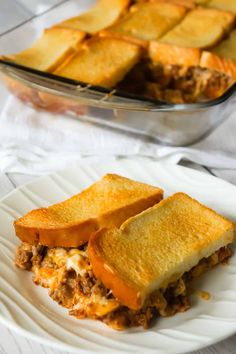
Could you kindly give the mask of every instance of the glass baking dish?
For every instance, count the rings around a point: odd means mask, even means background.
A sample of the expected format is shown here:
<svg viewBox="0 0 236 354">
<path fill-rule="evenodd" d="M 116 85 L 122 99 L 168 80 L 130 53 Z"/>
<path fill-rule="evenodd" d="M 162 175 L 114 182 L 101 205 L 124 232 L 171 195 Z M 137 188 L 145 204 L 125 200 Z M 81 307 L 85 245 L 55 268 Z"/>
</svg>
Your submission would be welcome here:
<svg viewBox="0 0 236 354">
<path fill-rule="evenodd" d="M 195 143 L 210 133 L 222 122 L 227 118 L 234 109 L 236 102 L 236 83 L 219 98 L 200 103 L 188 104 L 169 104 L 164 102 L 156 101 L 125 94 L 116 90 L 110 90 L 31 69 L 0 59 L 1 78 L 10 91 L 26 103 L 32 105 L 37 109 L 42 109 L 56 113 L 60 113 L 112 128 L 119 129 L 125 132 L 138 134 L 142 137 L 147 137 L 159 143 L 176 146 L 182 146 Z M 74 15 L 75 2 L 79 13 L 80 5 L 84 11 L 84 1 L 67 0 L 53 5 L 42 13 L 35 14 L 28 20 L 3 34 L 0 38 L 1 53 L 12 53 L 27 47 L 23 38 L 25 33 L 29 43 L 33 41 L 39 30 L 61 19 Z M 9 40 L 13 42 L 9 51 Z M 59 18 L 57 16 L 57 9 L 60 9 Z M 7 52 L 3 51 L 5 42 Z M 91 5 L 91 0 L 86 6 Z M 30 39 L 29 33 L 33 33 Z M 18 48 L 13 44 L 17 43 Z"/>
</svg>

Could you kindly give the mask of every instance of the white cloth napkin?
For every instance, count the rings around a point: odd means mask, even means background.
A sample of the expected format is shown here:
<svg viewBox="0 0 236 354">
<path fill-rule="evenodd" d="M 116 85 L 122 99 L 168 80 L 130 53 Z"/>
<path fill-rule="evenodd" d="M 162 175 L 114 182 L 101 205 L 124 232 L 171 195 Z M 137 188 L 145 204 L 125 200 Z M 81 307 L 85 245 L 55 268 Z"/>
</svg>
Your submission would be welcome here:
<svg viewBox="0 0 236 354">
<path fill-rule="evenodd" d="M 60 115 L 56 115 L 46 112 L 37 112 L 32 108 L 26 106 L 12 95 L 8 95 L 0 113 L 0 172 L 15 172 L 38 175 L 76 165 L 88 159 L 93 161 L 110 159 L 119 156 L 145 156 L 175 164 L 184 159 L 203 165 L 216 168 L 236 168 L 236 158 L 235 153 L 236 149 L 235 132 L 236 127 L 235 114 L 231 117 L 209 137 L 191 148 L 180 148 L 160 146 L 123 133 L 112 131 Z"/>
</svg>

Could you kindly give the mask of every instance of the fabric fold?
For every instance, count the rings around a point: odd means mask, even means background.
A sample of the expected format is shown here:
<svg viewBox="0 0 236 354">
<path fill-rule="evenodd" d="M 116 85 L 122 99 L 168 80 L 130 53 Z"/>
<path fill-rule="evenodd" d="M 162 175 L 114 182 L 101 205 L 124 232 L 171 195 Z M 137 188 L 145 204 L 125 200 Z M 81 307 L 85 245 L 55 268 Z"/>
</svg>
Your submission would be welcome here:
<svg viewBox="0 0 236 354">
<path fill-rule="evenodd" d="M 176 164 L 184 159 L 213 168 L 236 169 L 236 157 L 230 151 L 236 151 L 236 143 L 233 136 L 236 126 L 234 115 L 210 136 L 192 147 L 169 147 L 156 144 L 125 133 L 107 129 L 59 114 L 56 115 L 45 111 L 36 111 L 31 107 L 27 106 L 16 98 L 9 94 L 0 114 L 0 171 L 5 172 L 33 174 L 42 174 L 76 165 L 86 159 L 97 161 L 111 159 L 120 156 L 147 157 Z M 226 146 L 225 141 L 220 140 L 227 137 L 227 151 L 223 152 L 220 148 L 221 144 Z M 217 151 L 213 146 L 219 147 Z"/>
</svg>

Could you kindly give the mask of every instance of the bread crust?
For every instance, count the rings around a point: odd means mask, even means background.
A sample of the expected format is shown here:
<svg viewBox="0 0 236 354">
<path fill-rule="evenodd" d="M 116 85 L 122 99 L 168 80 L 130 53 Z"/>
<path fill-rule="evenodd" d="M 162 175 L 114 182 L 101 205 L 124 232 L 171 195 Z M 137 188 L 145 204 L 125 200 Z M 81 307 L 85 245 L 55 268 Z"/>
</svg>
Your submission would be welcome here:
<svg viewBox="0 0 236 354">
<path fill-rule="evenodd" d="M 160 203 L 125 221 L 119 228 L 111 229 L 102 229 L 91 236 L 88 246 L 88 253 L 94 274 L 107 287 L 122 304 L 136 310 L 141 308 L 147 297 L 150 293 L 161 288 L 167 288 L 170 283 L 178 280 L 182 274 L 198 264 L 201 258 L 208 257 L 217 250 L 233 241 L 234 234 L 232 222 L 218 214 L 213 210 L 205 206 L 183 193 L 177 193 Z M 159 217 L 155 218 L 155 213 L 159 208 L 172 208 L 175 201 L 182 204 L 182 208 L 172 210 L 170 219 L 165 209 L 158 224 Z M 171 261 L 168 266 L 168 254 L 173 240 L 175 245 L 179 245 L 182 253 L 178 255 L 178 250 L 171 251 Z M 140 270 L 136 270 L 139 258 L 144 259 L 144 254 L 148 255 L 150 262 L 139 264 Z M 176 263 L 176 266 L 166 278 L 162 277 L 163 272 L 172 267 L 172 262 Z M 198 214 L 193 217 L 193 223 L 196 227 L 191 226 L 192 208 L 197 206 Z M 176 211 L 180 211 L 181 224 L 177 224 Z M 149 274 L 152 272 L 154 268 L 157 275 L 155 282 Z M 210 227 L 210 220 L 212 220 L 211 235 L 207 234 Z M 156 225 L 154 230 L 149 228 L 152 222 Z M 135 250 L 136 246 L 142 254 L 142 258 Z M 179 238 L 175 243 L 175 238 L 178 233 L 179 229 Z M 169 224 L 162 228 L 167 219 Z M 186 260 L 178 261 L 184 256 Z M 143 242 L 137 241 L 139 236 Z M 157 252 L 159 258 L 154 259 Z M 200 224 L 202 229 L 197 229 Z M 152 246 L 156 249 L 153 253 Z M 198 219 L 202 220 L 198 225 Z M 153 269 L 149 267 L 152 263 Z M 123 265 L 126 259 L 127 264 Z M 138 231 L 140 235 L 136 237 Z M 132 253 L 129 248 L 132 247 Z M 185 253 L 188 248 L 188 254 Z M 153 283 L 149 282 L 151 278 Z M 148 215 L 152 215 L 152 219 Z M 204 236 L 206 231 L 206 238 Z"/>
<path fill-rule="evenodd" d="M 160 63 L 164 65 L 178 65 L 187 67 L 194 66 L 198 66 L 200 62 L 201 51 L 197 48 L 189 48 L 176 46 L 168 44 L 155 41 L 151 41 L 149 45 L 149 56 L 154 63 Z"/>
<path fill-rule="evenodd" d="M 99 31 L 105 28 L 114 24 L 119 20 L 120 16 L 126 12 L 128 7 L 130 4 L 130 0 L 100 0 L 95 3 L 88 11 L 78 16 L 70 18 L 66 20 L 55 25 L 55 27 L 70 28 L 80 30 L 90 34 L 95 34 Z"/>
<path fill-rule="evenodd" d="M 222 40 L 225 35 L 231 31 L 234 26 L 235 22 L 235 17 L 233 13 L 226 11 L 221 11 L 216 9 L 210 8 L 204 8 L 199 6 L 188 12 L 184 19 L 178 25 L 168 32 L 162 37 L 160 39 L 161 42 L 182 47 L 186 47 L 204 49 L 210 48 L 218 44 Z M 209 26 L 209 32 L 207 29 Z"/>
<path fill-rule="evenodd" d="M 107 31 L 106 29 L 99 32 L 99 37 L 104 37 L 118 39 L 134 44 L 141 47 L 146 50 L 148 49 L 148 45 L 150 43 L 146 40 L 141 39 L 136 37 L 132 37 L 132 36 L 122 34 L 110 32 L 109 29 Z"/>
<path fill-rule="evenodd" d="M 126 74 L 132 69 L 135 64 L 137 64 L 141 56 L 141 48 L 135 44 L 125 41 L 120 38 L 110 37 L 95 37 L 85 42 L 81 47 L 81 50 L 76 53 L 71 59 L 54 72 L 54 74 L 76 80 L 82 81 L 90 84 L 102 86 L 110 88 L 114 86 L 123 79 Z M 103 75 L 105 71 L 107 75 Z"/>
<path fill-rule="evenodd" d="M 177 5 L 182 6 L 188 9 L 193 9 L 196 5 L 195 1 L 193 0 L 148 0 L 151 2 L 163 2 L 168 3 L 166 2 Z"/>
<path fill-rule="evenodd" d="M 125 279 L 123 280 L 120 275 L 116 274 L 116 271 L 109 266 L 106 262 L 106 260 L 102 257 L 102 253 L 100 248 L 99 241 L 106 229 L 102 229 L 92 235 L 89 241 L 88 248 L 88 255 L 91 263 L 93 267 L 93 272 L 97 278 L 102 280 L 103 284 L 109 289 L 111 289 L 114 296 L 127 306 L 131 309 L 137 310 L 141 308 L 143 302 L 141 298 L 140 293 L 131 285 L 129 285 Z"/>
<path fill-rule="evenodd" d="M 150 40 L 158 39 L 159 38 L 179 22 L 184 16 L 187 10 L 184 6 L 170 2 L 162 1 L 154 1 L 152 2 L 142 2 L 138 3 L 132 7 L 126 17 L 123 18 L 116 24 L 107 28 L 100 32 L 100 36 L 119 38 L 146 48 Z M 164 14 L 159 10 L 163 8 L 166 10 Z M 147 21 L 148 12 L 151 20 Z M 159 26 L 156 26 L 156 22 L 160 21 Z M 154 21 L 153 15 L 157 16 Z M 172 16 L 169 15 L 171 11 Z"/>
<path fill-rule="evenodd" d="M 135 215 L 149 207 L 159 202 L 162 198 L 162 194 L 157 195 L 144 199 L 142 199 L 132 205 L 112 211 L 100 216 L 96 219 L 92 218 L 77 224 L 66 225 L 63 227 L 50 227 L 46 229 L 44 228 L 28 227 L 24 225 L 24 216 L 14 222 L 15 231 L 17 236 L 24 242 L 31 244 L 41 244 L 50 247 L 78 247 L 87 242 L 92 234 L 98 230 L 105 227 L 119 227 L 126 219 Z"/>
<path fill-rule="evenodd" d="M 231 59 L 221 57 L 213 53 L 206 51 L 204 51 L 201 56 L 200 62 L 200 66 L 204 68 L 214 69 L 215 70 L 226 74 L 232 77 L 236 80 L 236 61 Z"/>
<path fill-rule="evenodd" d="M 33 227 L 26 227 L 20 224 L 18 220 L 14 222 L 15 231 L 17 236 L 24 242 L 31 244 L 41 244 L 50 247 L 77 247 L 87 242 L 91 234 L 97 230 L 98 230 L 98 226 L 96 220 L 92 219 L 82 223 L 78 225 L 72 225 L 55 229 L 56 228 L 46 229 L 39 228 Z"/>
<path fill-rule="evenodd" d="M 217 8 L 216 9 L 228 11 L 233 13 L 236 14 L 236 5 L 235 0 L 209 0 L 206 4 L 206 6 L 213 8 Z"/>
<path fill-rule="evenodd" d="M 87 242 L 92 234 L 98 230 L 104 228 L 118 227 L 128 218 L 135 215 L 159 202 L 163 197 L 163 191 L 157 187 L 153 187 L 153 191 L 150 189 L 144 197 L 140 197 L 129 203 L 126 191 L 121 189 L 116 197 L 121 198 L 126 198 L 128 204 L 122 205 L 111 197 L 110 199 L 111 207 L 116 202 L 115 207 L 103 210 L 102 201 L 98 199 L 98 210 L 94 216 L 92 211 L 88 211 L 88 217 L 77 221 L 67 222 L 62 219 L 54 219 L 54 212 L 58 205 L 34 210 L 25 215 L 14 222 L 15 231 L 17 236 L 24 242 L 31 244 L 42 244 L 49 247 L 77 247 Z M 71 202 L 74 198 L 79 198 L 82 204 L 88 195 L 96 202 L 96 190 L 92 189 L 95 184 L 79 194 L 59 204 L 61 206 L 60 210 L 56 209 L 58 213 L 72 209 Z M 112 185 L 113 180 L 120 184 L 125 184 L 127 180 L 134 183 L 134 194 L 136 187 L 135 182 L 140 194 L 140 188 L 142 188 L 138 182 L 131 181 L 116 175 L 110 174 L 103 177 L 111 183 L 111 187 L 116 188 Z M 96 182 L 103 183 L 103 180 Z"/>
<path fill-rule="evenodd" d="M 77 52 L 79 47 L 85 36 L 84 32 L 72 29 L 66 28 L 61 28 L 54 27 L 44 30 L 43 35 L 37 40 L 32 44 L 32 46 L 17 54 L 13 54 L 5 57 L 5 58 L 14 62 L 20 65 L 28 67 L 35 69 L 52 73 L 54 71 L 72 55 Z"/>
</svg>

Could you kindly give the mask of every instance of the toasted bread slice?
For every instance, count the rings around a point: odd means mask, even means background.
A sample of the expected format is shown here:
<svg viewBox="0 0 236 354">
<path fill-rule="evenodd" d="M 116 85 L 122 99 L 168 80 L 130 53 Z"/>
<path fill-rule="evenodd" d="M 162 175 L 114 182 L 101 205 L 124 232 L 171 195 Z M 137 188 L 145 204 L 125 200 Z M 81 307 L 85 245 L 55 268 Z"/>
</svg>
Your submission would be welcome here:
<svg viewBox="0 0 236 354">
<path fill-rule="evenodd" d="M 236 0 L 210 0 L 207 4 L 207 6 L 223 10 L 226 10 L 231 12 L 235 14 L 236 14 Z"/>
<path fill-rule="evenodd" d="M 204 51 L 201 57 L 200 66 L 216 70 L 225 73 L 230 76 L 236 80 L 236 30 L 231 32 L 229 37 L 223 41 L 210 52 Z"/>
<path fill-rule="evenodd" d="M 165 65 L 178 65 L 187 67 L 194 66 L 199 66 L 201 54 L 201 50 L 197 48 L 192 48 L 180 47 L 168 44 L 155 41 L 151 41 L 149 47 L 149 56 L 153 63 L 159 63 Z"/>
<path fill-rule="evenodd" d="M 12 60 L 18 64 L 29 67 L 39 70 L 43 71 L 52 72 L 58 67 L 71 55 L 77 50 L 81 42 L 85 36 L 86 33 L 71 29 L 54 28 L 50 28 L 45 30 L 41 38 L 40 38 L 29 48 L 25 50 L 18 54 L 12 55 L 5 58 Z"/>
<path fill-rule="evenodd" d="M 128 15 L 117 24 L 102 32 L 102 35 L 111 35 L 120 37 L 127 40 L 133 41 L 138 40 L 142 43 L 142 41 L 147 41 L 159 38 L 172 28 L 185 16 L 186 10 L 183 6 L 179 6 L 171 3 L 160 2 L 156 2 L 150 3 L 139 3 L 134 6 Z"/>
<path fill-rule="evenodd" d="M 161 42 L 179 46 L 181 47 L 198 48 L 207 48 L 211 47 L 215 45 L 222 39 L 224 35 L 232 29 L 234 23 L 235 17 L 232 13 L 215 9 L 207 8 L 199 8 L 194 9 L 188 13 L 182 22 L 160 39 Z"/>
<path fill-rule="evenodd" d="M 116 38 L 97 38 L 89 41 L 84 45 L 82 50 L 77 54 L 64 66 L 56 71 L 55 74 L 76 80 L 79 80 L 91 84 L 107 87 L 112 87 L 122 80 L 132 67 L 140 60 L 141 50 L 138 46 Z"/>
<path fill-rule="evenodd" d="M 78 29 L 87 33 L 93 34 L 115 23 L 127 8 L 129 4 L 130 0 L 99 0 L 88 12 L 84 13 L 79 16 L 71 18 L 60 23 L 55 26 L 57 26 L 70 28 L 74 29 Z"/>
<path fill-rule="evenodd" d="M 212 49 L 212 52 L 222 57 L 229 59 L 236 60 L 236 30 L 233 30 L 230 34 L 230 36 L 219 44 L 219 45 Z"/>
<path fill-rule="evenodd" d="M 141 308 L 149 294 L 159 289 L 165 289 L 170 283 L 179 279 L 183 274 L 198 264 L 201 259 L 209 256 L 222 247 L 226 246 L 233 241 L 234 233 L 233 223 L 183 193 L 177 193 L 123 223 L 120 228 L 100 230 L 90 238 L 88 251 L 90 260 L 95 276 L 102 281 L 107 288 L 112 290 L 114 296 L 123 304 L 132 309 L 137 309 Z"/>
<path fill-rule="evenodd" d="M 53 205 L 47 208 L 35 209 L 14 222 L 16 234 L 22 241 L 32 244 L 39 243 L 46 246 L 53 247 L 76 247 L 88 241 L 91 234 L 102 227 L 111 227 L 118 226 L 128 218 L 157 203 L 163 198 L 163 191 L 156 187 L 141 183 L 113 174 L 108 174 L 87 189 L 67 200 L 61 203 Z"/>
<path fill-rule="evenodd" d="M 178 5 L 183 6 L 188 9 L 193 9 L 196 5 L 195 1 L 193 0 L 148 0 L 151 2 L 166 2 Z"/>
</svg>

